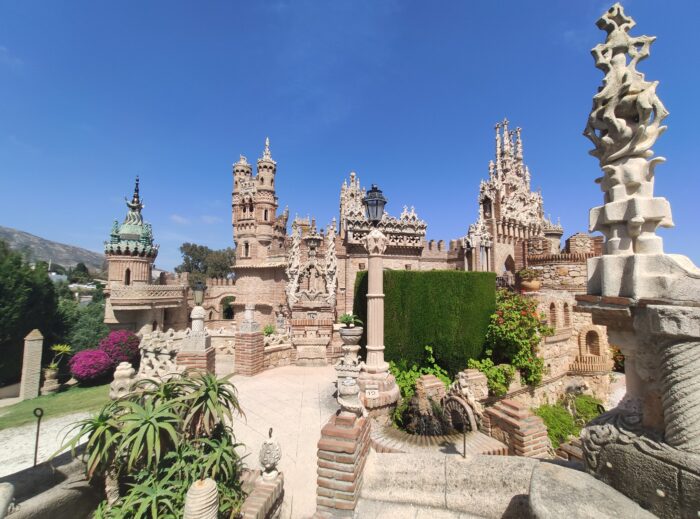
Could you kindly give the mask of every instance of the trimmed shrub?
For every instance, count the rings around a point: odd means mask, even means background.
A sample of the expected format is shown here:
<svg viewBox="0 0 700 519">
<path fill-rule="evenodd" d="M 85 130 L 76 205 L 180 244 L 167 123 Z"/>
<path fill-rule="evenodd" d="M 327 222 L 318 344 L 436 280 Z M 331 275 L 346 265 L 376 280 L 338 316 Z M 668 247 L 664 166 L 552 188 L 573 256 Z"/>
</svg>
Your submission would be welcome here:
<svg viewBox="0 0 700 519">
<path fill-rule="evenodd" d="M 76 353 L 69 362 L 69 366 L 72 376 L 82 383 L 94 383 L 106 380 L 113 371 L 113 362 L 107 353 L 101 350 L 94 349 L 92 350 L 84 350 Z"/>
<path fill-rule="evenodd" d="M 426 345 L 431 346 L 437 363 L 453 375 L 466 367 L 468 359 L 475 359 L 481 356 L 490 316 L 495 312 L 495 274 L 483 272 L 443 271 L 394 271 L 386 270 L 384 275 L 385 309 L 385 360 L 398 362 L 405 361 L 407 365 L 421 364 Z M 358 272 L 355 287 L 354 311 L 363 322 L 367 322 L 367 272 Z M 366 346 L 366 329 L 362 344 Z"/>
<path fill-rule="evenodd" d="M 116 367 L 120 362 L 128 362 L 132 363 L 139 358 L 139 348 L 140 340 L 138 336 L 132 332 L 125 330 L 118 330 L 108 333 L 110 334 L 99 342 L 99 349 L 108 355 L 112 362 L 112 365 Z"/>
</svg>

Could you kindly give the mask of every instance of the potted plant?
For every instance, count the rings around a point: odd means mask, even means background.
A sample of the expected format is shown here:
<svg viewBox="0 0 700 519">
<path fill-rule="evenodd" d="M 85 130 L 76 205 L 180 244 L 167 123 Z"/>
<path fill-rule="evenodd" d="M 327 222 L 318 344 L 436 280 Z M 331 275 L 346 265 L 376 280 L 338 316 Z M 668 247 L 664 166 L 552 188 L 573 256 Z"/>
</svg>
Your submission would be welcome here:
<svg viewBox="0 0 700 519">
<path fill-rule="evenodd" d="M 541 282 L 539 278 L 539 272 L 533 269 L 528 268 L 524 268 L 517 273 L 520 283 L 520 287 L 523 292 L 535 292 L 539 290 L 541 286 Z"/>
<path fill-rule="evenodd" d="M 351 313 L 344 313 L 339 318 L 339 322 L 344 325 L 339 331 L 343 344 L 342 348 L 346 355 L 346 360 L 353 363 L 357 363 L 357 354 L 360 348 L 359 343 L 363 334 L 363 330 L 362 326 L 357 326 L 363 324 L 361 320 L 355 315 Z"/>
<path fill-rule="evenodd" d="M 72 349 L 70 345 L 66 344 L 55 344 L 50 348 L 54 355 L 52 360 L 44 370 L 44 375 L 46 380 L 55 380 L 57 377 L 59 365 L 63 357 L 72 353 Z"/>
</svg>

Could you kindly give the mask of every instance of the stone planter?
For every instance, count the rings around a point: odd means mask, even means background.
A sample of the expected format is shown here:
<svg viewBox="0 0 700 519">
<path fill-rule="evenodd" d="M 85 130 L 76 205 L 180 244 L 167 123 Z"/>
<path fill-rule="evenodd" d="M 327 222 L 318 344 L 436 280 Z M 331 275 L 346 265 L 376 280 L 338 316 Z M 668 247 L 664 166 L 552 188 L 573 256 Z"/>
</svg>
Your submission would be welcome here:
<svg viewBox="0 0 700 519">
<path fill-rule="evenodd" d="M 521 280 L 520 283 L 521 290 L 524 292 L 538 292 L 541 287 L 541 281 L 538 279 L 533 279 L 531 280 Z"/>
<path fill-rule="evenodd" d="M 58 374 L 58 370 L 51 368 L 46 368 L 43 370 L 44 378 L 44 382 L 41 388 L 41 394 L 44 395 L 56 392 L 60 389 L 60 385 L 57 380 Z"/>
<path fill-rule="evenodd" d="M 339 331 L 341 339 L 343 342 L 342 350 L 344 354 L 344 364 L 353 365 L 359 363 L 358 354 L 360 348 L 359 343 L 363 334 L 363 327 L 355 326 L 353 327 L 342 327 Z"/>
</svg>

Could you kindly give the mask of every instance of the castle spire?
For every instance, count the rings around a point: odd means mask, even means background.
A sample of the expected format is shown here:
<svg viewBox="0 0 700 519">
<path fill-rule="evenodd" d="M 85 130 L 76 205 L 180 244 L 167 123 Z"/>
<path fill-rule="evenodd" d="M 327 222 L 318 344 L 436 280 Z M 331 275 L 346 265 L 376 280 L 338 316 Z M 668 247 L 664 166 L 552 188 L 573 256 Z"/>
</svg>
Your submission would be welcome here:
<svg viewBox="0 0 700 519">
<path fill-rule="evenodd" d="M 506 157 L 510 158 L 511 154 L 511 136 L 508 127 L 509 122 L 507 118 L 504 118 L 502 125 L 503 127 L 503 153 Z"/>
<path fill-rule="evenodd" d="M 500 131 L 501 127 L 501 123 L 497 123 L 494 128 L 495 128 L 496 153 L 495 168 L 496 176 L 500 176 L 501 168 L 501 136 Z"/>
<path fill-rule="evenodd" d="M 263 158 L 266 159 L 272 160 L 270 148 L 270 141 L 269 137 L 266 137 L 265 142 L 265 147 L 263 153 Z"/>
<path fill-rule="evenodd" d="M 522 129 L 518 126 L 515 131 L 516 136 L 515 147 L 515 157 L 518 162 L 522 164 L 523 158 L 523 148 L 522 144 L 521 133 Z"/>
<path fill-rule="evenodd" d="M 130 203 L 125 197 L 127 208 L 128 206 L 130 214 L 131 212 L 140 214 L 144 206 L 140 198 L 139 193 L 139 177 L 137 174 L 135 182 L 134 192 Z"/>
</svg>

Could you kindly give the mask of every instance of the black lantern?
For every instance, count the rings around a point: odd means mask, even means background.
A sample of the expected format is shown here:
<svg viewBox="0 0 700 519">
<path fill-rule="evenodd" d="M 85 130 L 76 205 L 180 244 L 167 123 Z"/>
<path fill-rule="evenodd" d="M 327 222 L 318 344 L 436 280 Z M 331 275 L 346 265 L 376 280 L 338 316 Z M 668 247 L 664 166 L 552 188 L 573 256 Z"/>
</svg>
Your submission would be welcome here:
<svg viewBox="0 0 700 519">
<path fill-rule="evenodd" d="M 377 226 L 384 214 L 384 208 L 387 202 L 387 201 L 382 192 L 375 184 L 372 184 L 370 191 L 366 195 L 363 201 L 368 219 L 373 226 Z"/>
<path fill-rule="evenodd" d="M 203 302 L 204 298 L 204 294 L 207 288 L 205 284 L 201 281 L 197 281 L 194 286 L 193 291 L 194 300 L 195 306 L 201 306 Z"/>
</svg>

